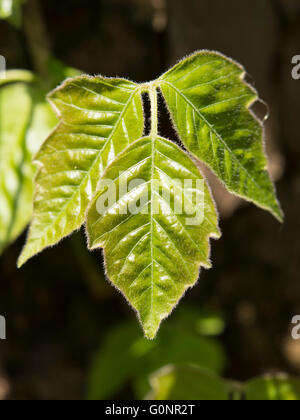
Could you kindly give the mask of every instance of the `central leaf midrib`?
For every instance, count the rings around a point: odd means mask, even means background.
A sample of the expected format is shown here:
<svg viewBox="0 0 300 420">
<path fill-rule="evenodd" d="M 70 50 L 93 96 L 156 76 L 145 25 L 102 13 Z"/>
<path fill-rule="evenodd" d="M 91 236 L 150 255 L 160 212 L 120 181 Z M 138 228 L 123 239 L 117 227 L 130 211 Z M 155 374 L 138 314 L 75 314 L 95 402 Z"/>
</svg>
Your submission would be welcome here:
<svg viewBox="0 0 300 420">
<path fill-rule="evenodd" d="M 153 208 L 154 190 L 153 185 L 155 169 L 155 158 L 156 152 L 155 150 L 156 138 L 155 136 L 151 136 L 151 148 L 152 146 L 151 153 L 152 160 L 151 167 L 151 205 L 150 226 L 151 238 L 150 242 L 151 252 L 151 263 L 152 261 L 151 270 L 151 293 L 150 314 L 150 319 L 151 319 L 153 311 L 154 303 L 154 255 L 153 234 Z"/>
<path fill-rule="evenodd" d="M 139 90 L 139 88 L 136 88 L 130 96 L 127 102 L 125 107 L 121 113 L 119 118 L 114 127 L 111 134 L 107 139 L 102 148 L 99 152 L 92 164 L 89 171 L 88 170 L 86 174 L 78 186 L 77 190 L 76 190 L 67 202 L 63 207 L 61 211 L 57 216 L 53 222 L 47 227 L 46 231 L 42 231 L 43 235 L 40 235 L 37 239 L 37 240 L 45 236 L 45 232 L 48 232 L 61 216 L 63 213 L 71 203 L 76 195 L 76 194 L 80 193 L 81 188 L 90 175 L 91 172 L 96 165 L 96 163 L 101 156 L 102 152 L 113 137 L 118 128 L 120 123 L 121 123 L 123 117 L 127 111 L 131 103 L 133 98 L 137 93 Z"/>
</svg>

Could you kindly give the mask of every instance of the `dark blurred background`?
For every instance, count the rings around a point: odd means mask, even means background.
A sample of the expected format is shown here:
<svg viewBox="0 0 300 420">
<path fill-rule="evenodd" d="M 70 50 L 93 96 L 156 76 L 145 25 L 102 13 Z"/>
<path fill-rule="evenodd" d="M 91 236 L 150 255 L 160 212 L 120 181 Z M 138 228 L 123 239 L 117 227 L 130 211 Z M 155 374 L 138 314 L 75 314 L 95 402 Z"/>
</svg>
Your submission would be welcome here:
<svg viewBox="0 0 300 420">
<path fill-rule="evenodd" d="M 300 254 L 299 249 L 300 227 L 300 148 L 299 127 L 300 105 L 300 81 L 292 80 L 292 57 L 300 53 L 300 0 L 229 0 L 225 1 L 177 0 L 44 0 L 40 2 L 42 10 L 45 48 L 66 64 L 92 74 L 126 77 L 136 81 L 152 80 L 184 56 L 200 49 L 217 50 L 243 63 L 261 96 L 269 104 L 270 116 L 266 124 L 266 143 L 272 176 L 277 181 L 278 195 L 286 215 L 283 227 L 266 212 L 230 196 L 210 174 L 209 178 L 221 215 L 222 240 L 212 242 L 213 269 L 202 273 L 199 284 L 186 295 L 180 305 L 204 306 L 222 313 L 226 324 L 226 329 L 220 340 L 224 345 L 227 358 L 226 377 L 243 380 L 265 373 L 283 371 L 300 377 L 300 341 L 293 341 L 290 334 L 292 317 L 300 312 Z M 90 364 L 110 329 L 125 319 L 134 320 L 134 314 L 122 297 L 106 283 L 101 265 L 101 253 L 90 254 L 85 249 L 85 237 L 82 231 L 35 258 L 20 271 L 16 270 L 16 261 L 25 239 L 25 234 L 0 257 L 0 313 L 7 318 L 7 341 L 0 342 L 0 398 L 21 399 L 82 399 L 85 395 Z M 37 24 L 27 4 L 22 27 L 18 30 L 6 22 L 0 20 L 0 54 L 6 57 L 8 68 L 26 68 L 35 70 L 38 65 L 32 52 L 35 48 L 30 34 Z M 168 117 L 162 113 L 161 132 L 167 136 L 174 136 Z M 130 385 L 125 385 L 111 397 L 134 398 Z M 267 110 L 262 106 L 256 110 L 263 117 Z"/>
</svg>

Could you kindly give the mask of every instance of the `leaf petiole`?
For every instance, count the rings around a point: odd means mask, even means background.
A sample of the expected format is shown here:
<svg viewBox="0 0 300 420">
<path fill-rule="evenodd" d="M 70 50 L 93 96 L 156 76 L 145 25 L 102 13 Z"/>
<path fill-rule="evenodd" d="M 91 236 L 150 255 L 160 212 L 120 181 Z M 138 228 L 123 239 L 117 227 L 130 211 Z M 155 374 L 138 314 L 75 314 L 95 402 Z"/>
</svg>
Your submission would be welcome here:
<svg viewBox="0 0 300 420">
<path fill-rule="evenodd" d="M 155 139 L 158 135 L 158 98 L 157 89 L 155 85 L 150 85 L 148 92 L 150 98 L 151 106 L 151 128 L 150 137 Z"/>
</svg>

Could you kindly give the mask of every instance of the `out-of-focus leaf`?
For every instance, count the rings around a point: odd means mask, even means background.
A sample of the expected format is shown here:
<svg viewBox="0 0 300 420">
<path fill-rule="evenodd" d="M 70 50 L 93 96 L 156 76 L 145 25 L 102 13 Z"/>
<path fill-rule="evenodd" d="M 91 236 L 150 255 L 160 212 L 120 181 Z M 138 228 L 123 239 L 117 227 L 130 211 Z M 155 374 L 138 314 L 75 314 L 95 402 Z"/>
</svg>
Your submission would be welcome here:
<svg viewBox="0 0 300 420">
<path fill-rule="evenodd" d="M 87 207 L 94 195 L 100 178 L 108 164 L 112 162 L 118 154 L 132 142 L 143 135 L 144 124 L 143 111 L 140 91 L 138 85 L 122 79 L 110 79 L 99 77 L 80 76 L 73 79 L 69 79 L 61 86 L 49 95 L 49 99 L 61 120 L 60 124 L 43 145 L 36 157 L 39 169 L 36 181 L 36 192 L 34 204 L 34 217 L 31 224 L 27 242 L 19 260 L 19 266 L 23 265 L 27 260 L 45 248 L 55 244 L 75 230 L 81 227 L 84 221 Z"/>
<path fill-rule="evenodd" d="M 117 327 L 110 332 L 101 348 L 92 365 L 90 371 L 88 386 L 88 399 L 95 400 L 99 400 L 109 398 L 119 391 L 122 386 L 129 380 L 133 378 L 142 367 L 141 358 L 157 344 L 148 340 L 144 340 L 141 344 L 136 344 L 138 337 L 138 330 L 135 324 L 129 323 Z"/>
<path fill-rule="evenodd" d="M 44 139 L 55 125 L 56 120 L 50 107 L 44 100 L 42 92 L 33 86 L 25 83 L 4 84 L 0 89 L 0 253 L 23 231 L 30 220 L 32 214 L 33 180 L 35 169 L 32 163 L 32 155 L 36 153 Z M 8 73 L 8 79 L 15 80 L 15 74 Z"/>
<path fill-rule="evenodd" d="M 208 308 L 204 307 L 198 307 L 194 305 L 185 305 L 178 308 L 174 316 L 174 321 L 178 325 L 182 325 L 186 329 L 204 336 L 219 336 L 224 332 L 225 328 L 225 322 L 221 314 Z"/>
<path fill-rule="evenodd" d="M 224 401 L 229 399 L 230 388 L 226 382 L 210 371 L 191 366 L 167 366 L 152 375 L 150 380 L 152 388 L 152 391 L 148 394 L 147 399 L 156 400 L 177 400 Z"/>
<path fill-rule="evenodd" d="M 200 266 L 210 268 L 210 254 L 209 239 L 219 237 L 218 222 L 214 204 L 209 191 L 198 168 L 188 156 L 174 144 L 163 138 L 146 137 L 135 142 L 118 157 L 104 174 L 104 179 L 113 180 L 111 185 L 99 189 L 88 212 L 87 228 L 90 248 L 104 247 L 104 251 L 107 271 L 110 280 L 121 290 L 138 314 L 146 336 L 151 339 L 155 337 L 161 321 L 167 317 L 187 289 L 198 281 Z M 118 192 L 110 206 L 103 214 L 99 213 L 98 203 L 109 193 L 107 188 Z M 193 225 L 188 222 L 196 213 L 200 204 L 197 198 L 201 195 L 203 201 L 204 215 L 203 219 Z M 197 192 L 188 197 L 184 188 L 184 183 L 187 179 L 193 182 L 192 188 Z M 185 203 L 180 214 L 176 214 L 173 204 L 180 201 Z M 142 181 L 131 190 L 124 189 L 121 185 L 129 185 L 136 180 Z M 129 211 L 137 201 L 141 201 L 137 211 Z M 190 212 L 186 212 L 188 199 Z M 203 181 L 198 187 L 197 181 Z M 167 193 L 171 199 L 167 201 Z"/>
<path fill-rule="evenodd" d="M 149 390 L 149 375 L 158 369 L 168 364 L 190 364 L 206 368 L 218 373 L 222 372 L 225 366 L 225 357 L 222 347 L 217 340 L 203 337 L 189 332 L 181 328 L 177 328 L 175 324 L 170 326 L 168 325 L 163 326 L 157 338 L 158 344 L 147 356 L 144 371 L 134 380 L 134 388 L 138 398 L 143 398 Z"/>
<path fill-rule="evenodd" d="M 15 83 L 20 83 L 22 82 L 26 83 L 31 83 L 35 81 L 36 81 L 36 77 L 32 72 L 25 70 L 10 70 L 5 72 L 5 77 L 0 77 L 0 87 L 6 84 Z M 3 76 L 2 73 L 1 76 Z"/>
<path fill-rule="evenodd" d="M 262 378 L 255 379 L 248 382 L 245 387 L 246 399 L 251 401 L 260 400 L 287 401 L 291 400 L 300 401 L 300 380 L 284 375 L 280 375 L 278 376 L 269 376 Z"/>
<path fill-rule="evenodd" d="M 259 206 L 270 211 L 278 220 L 283 221 L 283 214 L 276 197 L 274 186 L 267 171 L 267 161 L 263 148 L 263 127 L 248 108 L 258 99 L 257 92 L 243 80 L 245 73 L 244 68 L 235 62 L 218 53 L 207 51 L 203 51 L 188 57 L 160 78 L 160 86 L 176 128 L 185 146 L 198 158 L 209 166 L 224 183 L 229 191 L 255 203 Z"/>
<path fill-rule="evenodd" d="M 186 332 L 173 326 L 163 326 L 156 340 L 151 342 L 140 336 L 139 331 L 134 323 L 129 323 L 118 327 L 111 331 L 101 348 L 91 368 L 88 390 L 88 398 L 93 399 L 103 399 L 113 397 L 129 380 L 133 384 L 137 398 L 143 398 L 149 390 L 148 378 L 150 374 L 169 363 L 178 364 L 191 364 L 207 368 L 219 373 L 224 369 L 225 359 L 223 350 L 217 341 Z"/>
<path fill-rule="evenodd" d="M 22 19 L 21 8 L 21 7 L 25 0 L 0 0 L 0 19 L 6 19 L 11 22 L 11 23 L 17 27 L 20 27 Z"/>
</svg>

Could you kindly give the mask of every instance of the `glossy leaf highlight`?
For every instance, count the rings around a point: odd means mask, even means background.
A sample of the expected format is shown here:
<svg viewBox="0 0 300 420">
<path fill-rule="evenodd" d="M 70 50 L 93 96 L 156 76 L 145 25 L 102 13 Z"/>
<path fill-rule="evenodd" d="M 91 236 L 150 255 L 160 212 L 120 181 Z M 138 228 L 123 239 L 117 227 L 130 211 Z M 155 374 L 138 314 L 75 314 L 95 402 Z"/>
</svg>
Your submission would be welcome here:
<svg viewBox="0 0 300 420">
<path fill-rule="evenodd" d="M 212 198 L 206 185 L 200 194 L 204 193 L 204 218 L 201 224 L 193 226 L 188 225 L 187 220 L 190 216 L 184 211 L 180 214 L 175 214 L 174 209 L 164 198 L 169 191 L 170 203 L 176 203 L 184 193 L 182 187 L 174 186 L 174 180 L 203 180 L 200 171 L 187 155 L 174 144 L 167 140 L 159 137 L 145 137 L 134 143 L 117 158 L 104 174 L 104 179 L 111 180 L 117 194 L 116 199 L 104 214 L 99 214 L 98 203 L 107 192 L 107 187 L 102 188 L 96 195 L 88 212 L 87 227 L 90 248 L 95 249 L 100 247 L 104 248 L 107 273 L 109 278 L 116 287 L 121 290 L 136 311 L 148 338 L 154 338 L 162 320 L 167 317 L 188 288 L 193 286 L 198 279 L 200 266 L 208 268 L 211 266 L 209 259 L 210 250 L 209 237 L 219 238 L 219 233 L 217 216 Z M 144 197 L 148 197 L 135 214 L 127 211 L 130 205 Z M 122 185 L 129 185 L 134 180 L 141 180 L 140 184 L 132 190 L 123 191 Z M 191 198 L 184 196 L 194 213 L 196 213 L 196 194 Z"/>
<path fill-rule="evenodd" d="M 39 170 L 36 180 L 36 191 L 34 203 L 34 216 L 29 232 L 28 240 L 19 260 L 19 266 L 23 265 L 27 260 L 45 248 L 55 244 L 62 239 L 81 227 L 84 221 L 87 207 L 94 195 L 100 178 L 108 164 L 112 162 L 119 153 L 133 141 L 142 136 L 144 125 L 142 103 L 138 85 L 122 79 L 108 79 L 101 77 L 80 76 L 66 81 L 63 85 L 50 94 L 49 99 L 60 118 L 61 122 L 55 131 L 44 143 L 36 157 Z"/>
</svg>

